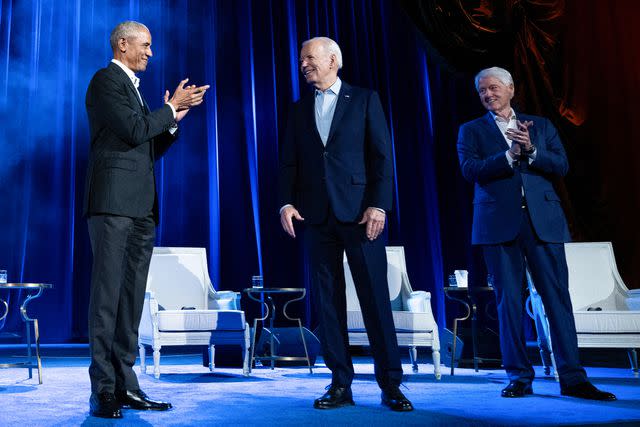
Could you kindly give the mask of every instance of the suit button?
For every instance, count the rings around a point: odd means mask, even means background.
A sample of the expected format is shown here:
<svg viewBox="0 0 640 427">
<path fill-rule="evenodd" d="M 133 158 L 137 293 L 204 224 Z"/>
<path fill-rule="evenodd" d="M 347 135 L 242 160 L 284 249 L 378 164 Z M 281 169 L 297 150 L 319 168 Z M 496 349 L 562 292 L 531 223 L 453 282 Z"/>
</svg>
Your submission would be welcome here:
<svg viewBox="0 0 640 427">
<path fill-rule="evenodd" d="M 328 154 L 325 150 L 323 153 L 323 157 L 325 157 L 325 159 L 328 155 Z"/>
</svg>

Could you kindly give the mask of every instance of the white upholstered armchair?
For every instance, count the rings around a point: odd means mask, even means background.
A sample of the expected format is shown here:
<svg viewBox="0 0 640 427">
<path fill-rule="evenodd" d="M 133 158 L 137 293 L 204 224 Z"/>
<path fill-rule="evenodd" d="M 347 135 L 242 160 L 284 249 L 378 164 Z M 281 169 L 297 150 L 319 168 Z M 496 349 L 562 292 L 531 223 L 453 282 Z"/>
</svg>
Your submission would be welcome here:
<svg viewBox="0 0 640 427">
<path fill-rule="evenodd" d="M 243 356 L 243 374 L 248 375 L 249 328 L 245 320 L 245 316 L 239 305 L 240 294 L 232 291 L 215 291 L 211 283 L 208 272 L 205 248 L 163 247 L 156 247 L 153 251 L 147 283 L 147 288 L 139 331 L 139 343 L 141 371 L 146 374 L 145 355 L 145 344 L 153 348 L 154 376 L 159 379 L 160 351 L 163 346 L 190 345 L 200 345 L 209 347 L 209 367 L 211 371 L 214 367 L 215 345 L 236 344 L 242 346 Z"/>
<path fill-rule="evenodd" d="M 622 280 L 618 272 L 611 242 L 586 242 L 582 243 L 566 243 L 565 247 L 569 278 L 569 289 L 573 310 L 579 348 L 616 348 L 627 349 L 634 376 L 639 377 L 637 350 L 640 346 L 640 290 L 629 290 Z M 546 325 L 543 331 L 538 330 L 539 334 L 544 333 L 548 336 L 548 324 L 543 307 L 532 313 Z"/>
<path fill-rule="evenodd" d="M 628 350 L 634 376 L 638 377 L 639 373 L 636 348 L 640 348 L 640 290 L 629 290 L 620 277 L 617 267 L 611 242 L 588 242 L 584 243 L 566 243 L 565 247 L 569 274 L 569 287 L 575 320 L 579 347 L 584 348 L 619 348 Z"/>
<path fill-rule="evenodd" d="M 423 291 L 413 291 L 408 278 L 403 246 L 386 247 L 387 265 L 387 272 L 389 288 L 389 297 L 399 346 L 409 347 L 409 353 L 414 373 L 418 371 L 417 356 L 417 347 L 431 347 L 435 375 L 436 379 L 441 379 L 440 360 L 440 345 L 437 325 L 431 309 L 430 298 L 430 293 Z M 345 253 L 344 260 L 347 303 L 347 317 L 349 341 L 350 345 L 369 345 L 360 306 Z"/>
</svg>

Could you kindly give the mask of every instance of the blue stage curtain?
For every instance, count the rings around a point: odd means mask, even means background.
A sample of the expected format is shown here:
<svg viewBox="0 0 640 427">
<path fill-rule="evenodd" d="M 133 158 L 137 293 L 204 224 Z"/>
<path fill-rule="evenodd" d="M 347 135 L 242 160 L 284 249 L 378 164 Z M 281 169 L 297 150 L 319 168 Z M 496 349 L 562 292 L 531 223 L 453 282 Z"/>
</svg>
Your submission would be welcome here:
<svg viewBox="0 0 640 427">
<path fill-rule="evenodd" d="M 405 246 L 412 287 L 432 292 L 432 304 L 439 323 L 443 325 L 443 266 L 436 151 L 454 153 L 455 136 L 439 139 L 433 118 L 436 95 L 444 98 L 442 82 L 429 77 L 438 74 L 410 21 L 392 1 L 340 0 L 280 1 L 94 0 L 1 0 L 0 27 L 0 268 L 8 269 L 10 282 L 51 282 L 55 288 L 33 303 L 32 313 L 40 318 L 43 342 L 81 341 L 86 338 L 91 254 L 82 206 L 89 136 L 83 97 L 92 75 L 112 58 L 108 38 L 116 23 L 130 19 L 144 22 L 151 30 L 153 56 L 141 82 L 141 92 L 153 109 L 160 106 L 165 88 L 172 92 L 179 80 L 189 76 L 191 83 L 212 85 L 204 105 L 193 110 L 181 124 L 181 138 L 158 164 L 156 181 L 162 210 L 156 245 L 207 247 L 211 277 L 217 289 L 241 290 L 249 285 L 251 275 L 263 274 L 267 286 L 308 287 L 307 269 L 300 242 L 288 238 L 280 228 L 276 195 L 278 141 L 286 122 L 289 105 L 308 89 L 299 77 L 298 58 L 301 41 L 322 34 L 333 38 L 341 45 L 345 64 L 340 76 L 349 83 L 378 90 L 391 128 L 396 174 L 394 210 L 389 217 L 388 244 Z M 20 331 L 21 322 L 13 315 L 4 326 L 4 332 Z M 307 323 L 313 325 L 313 294 L 304 311 Z M 14 313 L 18 295 L 10 295 Z"/>
</svg>

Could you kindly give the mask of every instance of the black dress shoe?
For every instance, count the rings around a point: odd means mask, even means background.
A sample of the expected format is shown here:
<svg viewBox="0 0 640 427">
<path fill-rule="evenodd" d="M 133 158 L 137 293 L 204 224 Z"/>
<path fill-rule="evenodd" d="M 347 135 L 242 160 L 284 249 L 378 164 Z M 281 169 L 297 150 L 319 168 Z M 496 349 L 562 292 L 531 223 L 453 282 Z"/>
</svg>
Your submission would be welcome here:
<svg viewBox="0 0 640 427">
<path fill-rule="evenodd" d="M 584 399 L 603 401 L 613 401 L 618 400 L 614 394 L 597 389 L 592 383 L 587 381 L 571 386 L 561 387 L 561 395 L 574 397 Z"/>
<path fill-rule="evenodd" d="M 113 393 L 107 392 L 102 392 L 100 393 L 92 393 L 90 397 L 90 413 L 92 416 L 104 418 L 123 418 L 121 411 L 120 406 Z"/>
<path fill-rule="evenodd" d="M 115 395 L 118 401 L 123 407 L 127 407 L 138 410 L 149 410 L 164 411 L 173 408 L 171 404 L 167 402 L 155 401 L 151 399 L 141 390 L 134 390 L 132 391 L 128 390 L 126 391 L 117 391 Z"/>
<path fill-rule="evenodd" d="M 404 395 L 399 389 L 398 387 L 390 387 L 382 390 L 381 397 L 381 403 L 389 408 L 394 411 L 404 412 L 409 411 L 413 411 L 413 405 Z"/>
<path fill-rule="evenodd" d="M 531 383 L 526 383 L 519 381 L 511 381 L 508 386 L 503 389 L 501 393 L 501 397 L 514 398 L 523 397 L 526 395 L 531 395 L 533 392 Z"/>
<path fill-rule="evenodd" d="M 314 401 L 314 408 L 319 409 L 333 409 L 345 406 L 354 405 L 352 394 L 350 387 L 340 387 L 331 385 L 323 396 Z"/>
</svg>

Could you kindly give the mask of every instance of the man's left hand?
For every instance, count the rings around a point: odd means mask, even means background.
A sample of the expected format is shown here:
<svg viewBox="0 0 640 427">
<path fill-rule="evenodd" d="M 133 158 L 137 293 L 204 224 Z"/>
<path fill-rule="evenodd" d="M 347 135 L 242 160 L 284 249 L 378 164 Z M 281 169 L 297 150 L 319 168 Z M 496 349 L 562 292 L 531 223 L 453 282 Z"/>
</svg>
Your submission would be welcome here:
<svg viewBox="0 0 640 427">
<path fill-rule="evenodd" d="M 368 239 L 372 241 L 376 239 L 382 232 L 384 228 L 386 218 L 386 214 L 382 211 L 372 207 L 370 207 L 365 210 L 362 219 L 359 224 L 366 224 L 366 234 Z"/>
<path fill-rule="evenodd" d="M 517 121 L 517 129 L 507 129 L 506 134 L 507 138 L 516 143 L 520 145 L 521 149 L 526 152 L 530 151 L 532 146 L 529 133 L 528 128 L 534 124 L 530 121 L 523 122 Z"/>
</svg>

